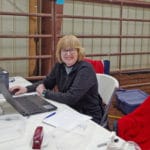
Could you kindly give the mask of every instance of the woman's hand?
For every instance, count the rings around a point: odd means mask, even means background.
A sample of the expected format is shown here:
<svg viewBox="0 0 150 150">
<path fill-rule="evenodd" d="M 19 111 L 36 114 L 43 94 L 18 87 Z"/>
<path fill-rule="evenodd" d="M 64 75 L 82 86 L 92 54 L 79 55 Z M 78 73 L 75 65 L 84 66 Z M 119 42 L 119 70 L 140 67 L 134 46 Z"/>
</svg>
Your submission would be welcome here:
<svg viewBox="0 0 150 150">
<path fill-rule="evenodd" d="M 18 95 L 23 94 L 27 92 L 27 88 L 26 87 L 18 86 L 14 86 L 10 88 L 9 87 L 9 91 L 14 95 Z"/>
<path fill-rule="evenodd" d="M 41 96 L 42 96 L 43 89 L 44 91 L 46 89 L 44 85 L 45 84 L 41 84 L 37 86 L 36 91 L 40 97 Z"/>
</svg>

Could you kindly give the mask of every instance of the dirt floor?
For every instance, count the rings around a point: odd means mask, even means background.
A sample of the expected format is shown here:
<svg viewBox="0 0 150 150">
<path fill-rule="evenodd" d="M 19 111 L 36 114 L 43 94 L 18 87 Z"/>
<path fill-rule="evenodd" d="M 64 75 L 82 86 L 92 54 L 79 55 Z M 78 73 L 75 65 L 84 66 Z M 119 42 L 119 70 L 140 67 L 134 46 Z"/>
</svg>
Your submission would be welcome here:
<svg viewBox="0 0 150 150">
<path fill-rule="evenodd" d="M 141 73 L 119 74 L 111 75 L 118 79 L 120 86 L 120 88 L 129 89 L 139 89 L 147 93 L 148 94 L 150 94 L 150 73 L 144 72 L 146 73 Z M 109 113 L 109 122 L 110 130 L 113 130 L 114 124 L 115 121 L 120 117 L 124 116 L 126 114 L 124 114 L 119 110 L 118 109 L 116 106 L 116 99 L 114 95 L 112 106 L 111 104 L 111 107 Z"/>
</svg>

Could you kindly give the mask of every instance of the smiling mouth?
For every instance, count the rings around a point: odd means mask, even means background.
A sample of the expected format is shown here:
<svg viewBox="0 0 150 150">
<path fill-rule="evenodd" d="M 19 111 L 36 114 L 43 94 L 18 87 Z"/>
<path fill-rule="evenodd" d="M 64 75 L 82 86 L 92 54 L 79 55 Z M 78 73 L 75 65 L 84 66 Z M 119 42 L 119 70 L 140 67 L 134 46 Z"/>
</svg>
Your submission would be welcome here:
<svg viewBox="0 0 150 150">
<path fill-rule="evenodd" d="M 70 57 L 67 57 L 64 59 L 68 60 L 72 60 L 74 58 Z"/>
</svg>

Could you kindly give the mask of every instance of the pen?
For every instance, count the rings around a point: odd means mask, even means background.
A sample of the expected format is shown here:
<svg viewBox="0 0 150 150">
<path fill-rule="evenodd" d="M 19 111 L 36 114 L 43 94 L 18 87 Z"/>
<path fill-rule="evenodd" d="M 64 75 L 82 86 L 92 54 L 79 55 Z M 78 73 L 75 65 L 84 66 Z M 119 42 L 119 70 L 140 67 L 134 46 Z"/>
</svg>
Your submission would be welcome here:
<svg viewBox="0 0 150 150">
<path fill-rule="evenodd" d="M 19 118 L 15 118 L 8 117 L 4 118 L 0 118 L 0 120 L 7 121 L 19 120 L 17 119 Z"/>
<path fill-rule="evenodd" d="M 43 119 L 45 119 L 50 117 L 56 114 L 56 112 L 54 112 L 50 114 Z"/>
<path fill-rule="evenodd" d="M 106 141 L 105 143 L 98 144 L 97 147 L 100 147 L 107 146 L 107 145 Z"/>
</svg>

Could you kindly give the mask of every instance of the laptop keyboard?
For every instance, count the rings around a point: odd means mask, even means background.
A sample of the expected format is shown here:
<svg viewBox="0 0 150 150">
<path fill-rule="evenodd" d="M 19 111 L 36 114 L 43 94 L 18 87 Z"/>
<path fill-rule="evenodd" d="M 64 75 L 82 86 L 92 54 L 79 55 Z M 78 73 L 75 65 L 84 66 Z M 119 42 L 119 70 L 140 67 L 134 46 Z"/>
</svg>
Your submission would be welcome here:
<svg viewBox="0 0 150 150">
<path fill-rule="evenodd" d="M 42 113 L 54 110 L 58 109 L 57 108 L 57 107 L 49 102 L 48 102 L 42 98 L 37 95 L 31 95 L 16 97 L 12 97 L 11 93 L 10 93 L 6 87 L 3 82 L 0 82 L 0 93 L 2 93 L 7 101 L 8 102 L 21 114 L 24 116 L 28 116 L 34 114 Z"/>
<path fill-rule="evenodd" d="M 19 106 L 23 108 L 21 109 L 25 111 L 21 113 L 24 115 L 28 115 L 35 114 L 42 112 L 46 112 L 51 110 L 55 110 L 56 108 L 55 106 L 46 101 L 40 97 L 36 95 L 31 95 L 29 96 L 17 97 L 13 98 L 16 103 L 18 103 L 18 107 Z"/>
<path fill-rule="evenodd" d="M 31 101 L 28 97 L 19 98 L 21 97 L 17 97 L 13 99 L 15 99 L 15 101 L 18 101 L 16 102 L 21 103 L 22 107 L 26 108 L 31 115 L 33 111 L 35 113 L 41 112 L 41 110 L 44 110 L 42 108 L 33 102 L 32 103 L 32 99 Z"/>
</svg>

